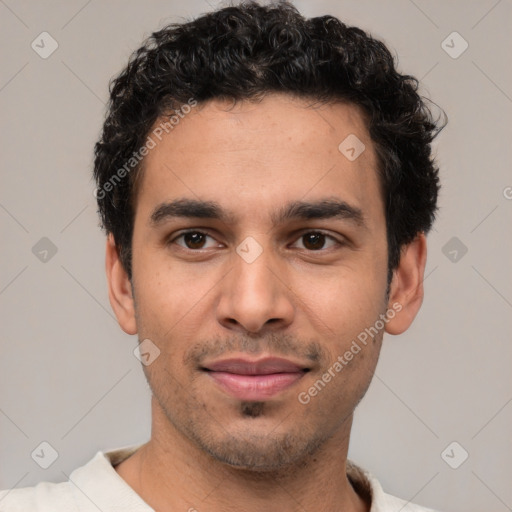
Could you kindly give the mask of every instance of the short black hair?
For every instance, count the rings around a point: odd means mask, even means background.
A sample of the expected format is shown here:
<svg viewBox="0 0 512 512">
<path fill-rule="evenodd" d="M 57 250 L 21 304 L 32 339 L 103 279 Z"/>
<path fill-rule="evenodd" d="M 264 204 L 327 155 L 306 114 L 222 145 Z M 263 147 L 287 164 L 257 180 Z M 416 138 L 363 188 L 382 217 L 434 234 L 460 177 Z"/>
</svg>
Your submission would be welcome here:
<svg viewBox="0 0 512 512">
<path fill-rule="evenodd" d="M 103 229 L 113 235 L 124 268 L 131 280 L 131 251 L 137 184 L 144 165 L 141 150 L 147 142 L 149 132 L 159 119 L 173 119 L 181 106 L 213 100 L 257 100 L 274 91 L 324 102 L 348 102 L 359 106 L 365 115 L 368 130 L 377 151 L 380 181 L 386 210 L 389 278 L 399 262 L 401 248 L 422 232 L 427 233 L 434 222 L 439 186 L 438 170 L 431 152 L 431 142 L 447 122 L 443 111 L 436 121 L 426 98 L 418 93 L 418 79 L 398 72 L 391 54 L 384 44 L 357 27 L 347 26 L 338 19 L 329 15 L 307 19 L 289 2 L 261 5 L 256 2 L 246 2 L 208 13 L 189 22 L 170 24 L 150 35 L 139 49 L 132 54 L 126 67 L 110 84 L 110 98 L 100 140 L 95 145 L 94 176 L 97 185 L 96 194 Z"/>
</svg>

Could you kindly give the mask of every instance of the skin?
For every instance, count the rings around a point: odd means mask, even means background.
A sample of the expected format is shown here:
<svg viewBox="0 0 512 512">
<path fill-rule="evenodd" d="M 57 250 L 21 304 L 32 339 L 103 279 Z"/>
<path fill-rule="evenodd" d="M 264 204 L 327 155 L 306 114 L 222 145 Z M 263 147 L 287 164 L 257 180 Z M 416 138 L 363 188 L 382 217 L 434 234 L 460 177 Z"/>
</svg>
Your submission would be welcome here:
<svg viewBox="0 0 512 512">
<path fill-rule="evenodd" d="M 354 339 L 397 302 L 402 310 L 384 325 L 390 335 L 407 330 L 422 303 L 426 245 L 423 233 L 404 249 L 387 294 L 387 249 L 384 206 L 379 186 L 376 154 L 362 115 L 357 106 L 338 103 L 312 107 L 311 102 L 281 94 L 269 94 L 259 103 L 245 101 L 237 104 L 215 101 L 195 107 L 146 157 L 137 197 L 133 241 L 133 278 L 131 283 L 121 264 L 112 235 L 107 240 L 106 266 L 111 304 L 124 331 L 152 341 L 160 350 L 160 356 L 143 368 L 152 391 L 152 432 L 150 441 L 116 468 L 119 475 L 155 510 L 261 511 L 336 510 L 361 511 L 370 509 L 346 478 L 346 463 L 353 412 L 369 386 L 379 357 L 383 329 L 307 404 L 299 403 L 298 394 L 308 390 L 349 347 Z M 228 357 L 261 357 L 265 355 L 285 357 L 310 368 L 298 382 L 274 396 L 258 402 L 237 400 L 220 388 L 206 372 L 200 370 L 201 364 Z M 342 200 L 361 211 L 364 224 L 341 218 L 303 220 L 291 219 L 273 226 L 270 215 L 291 201 L 315 201 L 328 198 Z M 182 198 L 216 202 L 233 216 L 228 223 L 218 219 L 168 218 L 155 226 L 150 217 L 159 204 Z M 349 134 L 355 134 L 365 144 L 366 150 L 352 163 L 337 148 Z M 235 250 L 248 237 L 256 239 L 263 252 L 249 264 Z M 192 238 L 180 237 L 183 229 L 194 229 L 209 236 Z M 326 234 L 315 246 L 305 234 L 316 230 Z"/>
</svg>

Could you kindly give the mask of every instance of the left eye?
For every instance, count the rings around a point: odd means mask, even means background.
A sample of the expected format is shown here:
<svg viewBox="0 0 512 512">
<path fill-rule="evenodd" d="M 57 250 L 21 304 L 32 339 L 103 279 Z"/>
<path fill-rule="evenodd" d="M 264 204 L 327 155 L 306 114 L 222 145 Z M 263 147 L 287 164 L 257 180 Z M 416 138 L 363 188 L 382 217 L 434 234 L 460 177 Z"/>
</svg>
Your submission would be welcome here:
<svg viewBox="0 0 512 512">
<path fill-rule="evenodd" d="M 175 242 L 179 245 L 188 249 L 201 249 L 218 246 L 218 245 L 213 238 L 205 233 L 198 231 L 191 231 L 189 232 L 183 233 L 174 239 L 173 242 Z M 209 238 L 215 242 L 208 247 L 206 244 L 206 240 Z M 183 243 L 176 242 L 182 239 Z"/>
<path fill-rule="evenodd" d="M 335 246 L 340 244 L 334 238 L 321 232 L 314 231 L 303 234 L 299 237 L 298 241 L 302 241 L 302 246 L 301 248 L 313 251 L 316 251 Z M 329 247 L 324 247 L 328 241 L 330 243 Z"/>
</svg>

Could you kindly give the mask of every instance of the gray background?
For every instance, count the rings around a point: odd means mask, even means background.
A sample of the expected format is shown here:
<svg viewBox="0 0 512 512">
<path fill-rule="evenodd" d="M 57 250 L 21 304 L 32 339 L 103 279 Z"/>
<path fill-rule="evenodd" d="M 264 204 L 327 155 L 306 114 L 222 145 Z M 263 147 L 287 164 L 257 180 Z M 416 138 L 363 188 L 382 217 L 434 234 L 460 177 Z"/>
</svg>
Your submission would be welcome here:
<svg viewBox="0 0 512 512">
<path fill-rule="evenodd" d="M 0 209 L 2 260 L 0 278 L 1 338 L 0 383 L 0 488 L 25 487 L 43 480 L 59 482 L 96 452 L 146 441 L 150 433 L 149 390 L 134 351 L 137 341 L 121 332 L 109 307 L 104 274 L 104 236 L 98 227 L 91 175 L 93 145 L 100 133 L 109 78 L 119 71 L 144 37 L 165 24 L 211 10 L 215 0 L 162 1 L 41 1 L 0 0 L 2 146 Z M 375 474 L 388 492 L 446 511 L 512 511 L 512 387 L 511 376 L 512 240 L 509 227 L 512 215 L 511 130 L 512 90 L 510 61 L 512 6 L 510 1 L 295 1 L 305 16 L 334 14 L 347 23 L 360 26 L 386 42 L 399 57 L 399 68 L 423 80 L 423 92 L 445 109 L 451 121 L 436 143 L 443 183 L 437 224 L 429 239 L 425 305 L 411 329 L 401 337 L 386 337 L 381 359 L 369 393 L 356 412 L 350 457 Z M 58 459 L 46 470 L 39 467 L 30 455 L 45 440 L 58 452 Z M 60 45 L 53 54 L 44 60 L 30 46 L 46 30 Z M 450 56 L 440 44 L 456 30 L 470 46 L 457 59 Z M 445 42 L 453 53 L 461 50 L 463 41 L 453 36 Z M 45 254 L 45 240 L 33 249 L 42 237 L 50 239 L 58 252 Z M 462 458 L 466 450 L 469 458 L 456 469 Z M 454 441 L 460 444 L 443 451 Z"/>
</svg>

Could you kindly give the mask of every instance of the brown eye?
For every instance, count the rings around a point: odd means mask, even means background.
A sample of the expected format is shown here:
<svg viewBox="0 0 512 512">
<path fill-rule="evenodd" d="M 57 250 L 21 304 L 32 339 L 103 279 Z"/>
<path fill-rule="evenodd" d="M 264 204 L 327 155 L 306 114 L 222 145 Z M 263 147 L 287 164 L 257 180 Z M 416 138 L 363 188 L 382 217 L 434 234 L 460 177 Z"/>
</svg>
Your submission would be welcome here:
<svg viewBox="0 0 512 512">
<path fill-rule="evenodd" d="M 308 250 L 309 251 L 319 251 L 333 247 L 341 244 L 335 238 L 324 233 L 317 231 L 312 231 L 304 234 L 300 236 L 296 243 L 300 244 L 299 248 Z"/>
<path fill-rule="evenodd" d="M 313 233 L 315 232 L 303 235 L 303 243 L 306 249 L 311 250 L 317 250 L 322 249 L 325 243 L 325 235 L 321 233 Z"/>
<path fill-rule="evenodd" d="M 196 232 L 192 232 L 190 233 L 186 233 L 183 237 L 185 243 L 188 248 L 193 249 L 199 249 L 203 247 L 205 240 L 206 236 L 202 233 Z"/>
<path fill-rule="evenodd" d="M 211 248 L 218 247 L 218 243 L 209 235 L 203 232 L 199 231 L 189 231 L 184 233 L 183 233 L 172 240 L 170 243 L 175 243 L 180 246 L 186 249 L 193 250 L 198 250 Z"/>
</svg>

